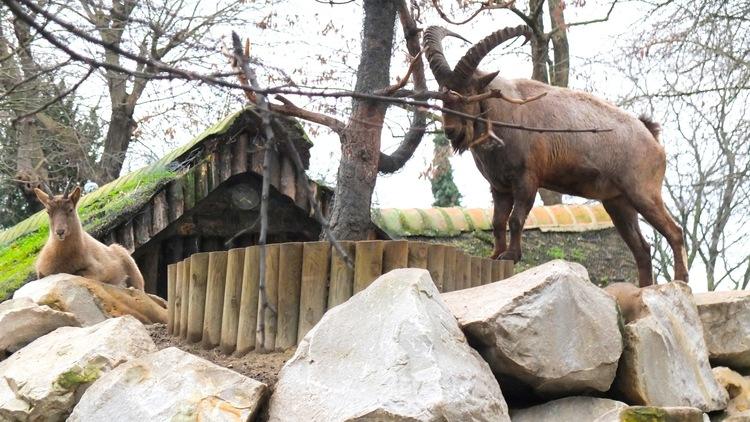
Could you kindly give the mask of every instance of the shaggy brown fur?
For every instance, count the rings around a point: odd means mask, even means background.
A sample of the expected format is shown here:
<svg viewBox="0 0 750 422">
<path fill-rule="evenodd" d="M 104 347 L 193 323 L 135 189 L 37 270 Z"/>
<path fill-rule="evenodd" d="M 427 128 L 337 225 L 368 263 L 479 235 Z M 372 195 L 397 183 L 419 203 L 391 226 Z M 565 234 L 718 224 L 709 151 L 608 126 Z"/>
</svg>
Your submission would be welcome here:
<svg viewBox="0 0 750 422">
<path fill-rule="evenodd" d="M 76 187 L 69 195 L 61 195 L 51 196 L 40 190 L 35 188 L 36 196 L 45 207 L 50 219 L 50 235 L 36 262 L 36 271 L 39 278 L 58 273 L 66 273 L 80 276 L 105 283 L 123 287 L 132 287 L 140 290 L 144 290 L 144 280 L 135 262 L 126 249 L 119 244 L 105 245 L 95 239 L 83 230 L 76 209 L 81 193 L 80 188 Z"/>
<path fill-rule="evenodd" d="M 646 118 L 639 119 L 611 104 L 587 93 L 553 86 L 527 79 L 506 79 L 476 70 L 476 65 L 492 48 L 511 38 L 528 34 L 529 28 L 521 26 L 497 31 L 471 48 L 452 71 L 442 53 L 441 38 L 453 34 L 440 27 L 429 27 L 424 35 L 426 54 L 434 74 L 444 94 L 443 107 L 475 116 L 484 116 L 490 120 L 529 127 L 572 129 L 596 128 L 612 130 L 607 132 L 548 132 L 542 133 L 497 126 L 491 129 L 503 142 L 476 142 L 478 138 L 487 139 L 487 124 L 447 113 L 443 114 L 443 129 L 456 151 L 470 150 L 478 168 L 490 184 L 494 203 L 493 219 L 495 246 L 492 258 L 520 261 L 522 228 L 540 188 L 602 201 L 615 226 L 635 257 L 640 286 L 653 284 L 650 247 L 639 229 L 638 213 L 667 239 L 674 253 L 675 280 L 688 281 L 687 262 L 682 231 L 669 214 L 662 200 L 661 189 L 666 167 L 666 155 L 663 147 L 658 141 L 659 125 Z M 496 97 L 467 103 L 464 98 L 490 91 L 498 90 L 507 97 L 522 99 L 544 95 L 536 100 L 520 105 Z M 506 244 L 506 229 L 510 227 L 510 245 Z"/>
</svg>

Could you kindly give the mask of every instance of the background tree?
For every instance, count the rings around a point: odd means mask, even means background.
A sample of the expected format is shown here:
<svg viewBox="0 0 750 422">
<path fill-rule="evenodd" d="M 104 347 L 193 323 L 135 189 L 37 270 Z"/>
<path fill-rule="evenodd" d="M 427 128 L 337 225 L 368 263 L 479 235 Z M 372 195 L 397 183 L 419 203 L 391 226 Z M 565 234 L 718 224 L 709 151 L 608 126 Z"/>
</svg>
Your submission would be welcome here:
<svg viewBox="0 0 750 422">
<path fill-rule="evenodd" d="M 433 138 L 433 159 L 431 164 L 425 173 L 425 175 L 430 181 L 433 196 L 435 200 L 432 205 L 438 207 L 448 207 L 461 206 L 461 194 L 453 178 L 453 170 L 449 159 L 452 155 L 453 151 L 447 138 L 442 132 L 438 132 Z"/>
<path fill-rule="evenodd" d="M 720 287 L 746 289 L 750 283 L 750 256 L 747 239 L 750 232 L 744 221 L 750 207 L 750 120 L 747 112 L 750 98 L 750 29 L 750 4 L 740 1 L 714 2 L 712 1 L 656 1 L 640 26 L 644 29 L 622 53 L 631 60 L 617 64 L 629 78 L 631 91 L 622 101 L 625 105 L 649 108 L 663 124 L 665 132 L 662 137 L 668 156 L 668 167 L 665 189 L 671 202 L 667 205 L 685 231 L 689 265 L 705 269 L 706 287 L 710 291 Z M 663 277 L 668 278 L 671 261 L 666 242 L 655 233 L 654 259 Z"/>
</svg>

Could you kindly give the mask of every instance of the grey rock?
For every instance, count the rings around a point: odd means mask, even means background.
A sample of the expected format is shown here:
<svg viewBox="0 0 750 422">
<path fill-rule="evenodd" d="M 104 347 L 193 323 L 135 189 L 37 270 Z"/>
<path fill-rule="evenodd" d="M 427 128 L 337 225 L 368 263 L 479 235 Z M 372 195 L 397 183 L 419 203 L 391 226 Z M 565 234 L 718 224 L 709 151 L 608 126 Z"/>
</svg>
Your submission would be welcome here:
<svg viewBox="0 0 750 422">
<path fill-rule="evenodd" d="M 485 359 L 499 378 L 509 376 L 531 387 L 538 395 L 547 396 L 573 395 L 593 391 L 607 391 L 613 381 L 623 346 L 615 300 L 589 281 L 586 270 L 579 264 L 556 260 L 528 270 L 502 281 L 468 289 L 447 293 L 443 297 L 471 343 Z"/>
<path fill-rule="evenodd" d="M 67 326 L 80 326 L 79 322 L 72 314 L 51 309 L 47 306 L 40 306 L 26 297 L 18 299 L 11 299 L 0 303 L 0 357 L 5 353 L 12 353 L 38 338 L 60 327 Z"/>
<path fill-rule="evenodd" d="M 56 274 L 38 280 L 32 281 L 23 286 L 14 293 L 14 298 L 28 298 L 40 305 L 47 305 L 55 309 L 74 314 L 83 326 L 88 326 L 101 322 L 108 318 L 130 315 L 145 324 L 158 323 L 166 323 L 167 313 L 166 309 L 143 291 L 135 289 L 116 286 L 68 274 Z"/>
<path fill-rule="evenodd" d="M 295 354 L 282 370 L 269 404 L 269 421 L 468 421 L 509 421 L 507 407 L 499 386 L 488 366 L 470 346 L 425 269 L 398 269 L 381 276 L 367 288 L 344 303 L 328 311 L 317 325 L 304 337 Z"/>
<path fill-rule="evenodd" d="M 112 319 L 86 328 L 63 327 L 39 338 L 0 363 L 0 421 L 62 421 L 71 411 L 83 392 L 94 381 L 110 370 L 126 361 L 155 351 L 155 346 L 142 324 L 130 316 Z"/>
<path fill-rule="evenodd" d="M 579 396 L 577 397 L 567 397 L 524 409 L 516 410 L 511 410 L 511 418 L 512 422 L 554 422 L 559 421 L 582 422 L 594 421 L 599 422 L 603 416 L 608 415 L 606 419 L 602 419 L 601 422 L 607 422 L 615 413 L 619 418 L 619 412 L 629 406 L 625 403 L 609 399 Z"/>
<path fill-rule="evenodd" d="M 694 298 L 703 326 L 704 335 L 711 362 L 715 364 L 743 370 L 750 370 L 750 291 L 725 291 L 694 294 Z"/>
<path fill-rule="evenodd" d="M 72 422 L 105 421 L 132 422 L 189 420 L 218 422 L 227 421 L 253 421 L 259 408 L 266 396 L 267 388 L 264 384 L 175 348 L 167 348 L 120 365 L 100 378 L 87 389 L 67 421 Z"/>
<path fill-rule="evenodd" d="M 615 384 L 630 402 L 651 406 L 681 406 L 694 407 L 706 412 L 725 409 L 728 398 L 726 392 L 716 381 L 710 367 L 700 319 L 689 288 L 685 283 L 677 281 L 671 283 L 643 288 L 640 295 L 645 311 L 643 316 L 625 326 L 625 348 Z"/>
</svg>

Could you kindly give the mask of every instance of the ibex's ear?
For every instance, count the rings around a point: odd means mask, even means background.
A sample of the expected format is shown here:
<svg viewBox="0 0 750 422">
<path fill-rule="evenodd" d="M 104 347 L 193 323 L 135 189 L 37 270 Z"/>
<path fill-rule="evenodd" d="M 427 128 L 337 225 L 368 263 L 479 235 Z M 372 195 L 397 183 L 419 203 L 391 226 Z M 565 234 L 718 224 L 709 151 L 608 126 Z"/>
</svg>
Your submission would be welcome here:
<svg viewBox="0 0 750 422">
<path fill-rule="evenodd" d="M 45 193 L 45 192 L 38 188 L 34 188 L 34 192 L 37 198 L 44 206 L 48 205 L 50 199 L 49 195 Z"/>
<path fill-rule="evenodd" d="M 485 88 L 490 82 L 492 82 L 499 73 L 499 71 L 497 71 L 483 76 L 478 79 L 478 88 L 481 89 Z"/>
<path fill-rule="evenodd" d="M 80 198 L 81 194 L 81 190 L 79 186 L 76 186 L 73 191 L 69 194 L 69 198 L 73 203 L 75 205 L 77 204 Z"/>
</svg>

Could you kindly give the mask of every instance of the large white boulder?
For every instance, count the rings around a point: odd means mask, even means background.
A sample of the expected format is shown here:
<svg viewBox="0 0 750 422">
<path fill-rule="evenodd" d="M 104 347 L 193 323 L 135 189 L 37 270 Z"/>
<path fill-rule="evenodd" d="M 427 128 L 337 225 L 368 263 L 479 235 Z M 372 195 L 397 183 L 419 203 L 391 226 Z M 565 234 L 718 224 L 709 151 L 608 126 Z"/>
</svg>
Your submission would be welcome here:
<svg viewBox="0 0 750 422">
<path fill-rule="evenodd" d="M 5 353 L 12 353 L 36 339 L 60 327 L 67 326 L 80 326 L 79 322 L 72 314 L 51 309 L 47 306 L 40 306 L 28 298 L 12 299 L 0 303 L 0 360 Z"/>
<path fill-rule="evenodd" d="M 694 298 L 703 326 L 704 335 L 711 362 L 715 364 L 743 370 L 750 370 L 750 291 L 725 291 L 694 294 Z"/>
<path fill-rule="evenodd" d="M 175 348 L 168 348 L 124 363 L 103 376 L 87 389 L 67 421 L 72 422 L 104 421 L 133 422 L 190 420 L 195 421 L 253 421 L 268 389 L 264 384 Z"/>
<path fill-rule="evenodd" d="M 488 366 L 468 344 L 456 321 L 444 303 L 428 272 L 421 269 L 398 269 L 381 276 L 367 288 L 344 303 L 328 311 L 321 320 L 304 338 L 293 357 L 282 369 L 270 402 L 269 421 L 349 421 L 379 420 L 390 421 L 509 421 L 507 407 L 499 387 Z"/>
<path fill-rule="evenodd" d="M 74 314 L 83 326 L 87 326 L 98 323 L 108 318 L 129 315 L 133 316 L 144 324 L 159 323 L 166 323 L 167 315 L 167 310 L 144 292 L 140 290 L 115 286 L 77 276 L 66 274 L 57 274 L 27 283 L 14 293 L 14 298 L 28 298 L 40 305 L 47 305 L 54 309 Z"/>
<path fill-rule="evenodd" d="M 156 347 L 142 324 L 130 316 L 112 319 L 86 328 L 62 327 L 36 340 L 0 363 L 0 421 L 62 421 L 72 410 L 80 396 L 91 383 L 113 368 L 127 361 L 155 351 Z"/>
<path fill-rule="evenodd" d="M 655 406 L 685 406 L 698 408 L 705 412 L 723 409 L 727 405 L 728 395 L 715 379 L 710 366 L 701 322 L 689 287 L 684 283 L 679 281 L 641 289 L 640 296 L 644 311 L 640 317 L 625 326 L 625 347 L 615 383 L 620 392 L 633 403 Z"/>
<path fill-rule="evenodd" d="M 559 421 L 582 422 L 604 422 L 611 419 L 612 415 L 619 415 L 620 411 L 628 407 L 626 403 L 609 399 L 590 397 L 577 396 L 575 397 L 567 397 L 524 409 L 515 410 L 511 410 L 511 418 L 512 422 L 555 422 Z"/>
<path fill-rule="evenodd" d="M 443 298 L 457 319 L 472 346 L 478 350 L 504 385 L 519 381 L 532 388 L 538 394 L 544 396 L 572 395 L 592 391 L 607 391 L 613 381 L 623 346 L 618 320 L 618 312 L 614 299 L 590 282 L 586 270 L 579 264 L 556 260 L 528 270 L 503 281 L 443 294 Z"/>
</svg>

